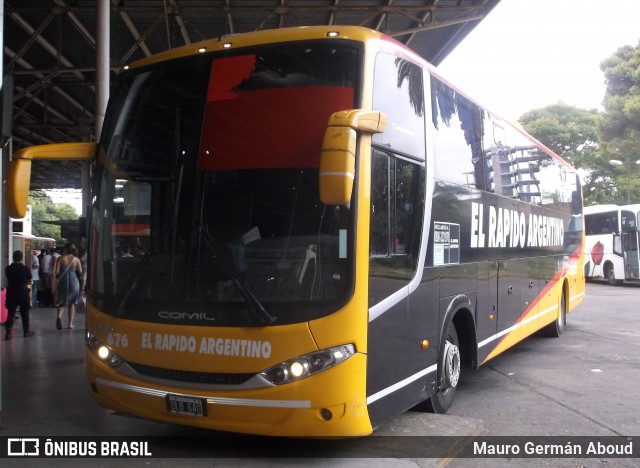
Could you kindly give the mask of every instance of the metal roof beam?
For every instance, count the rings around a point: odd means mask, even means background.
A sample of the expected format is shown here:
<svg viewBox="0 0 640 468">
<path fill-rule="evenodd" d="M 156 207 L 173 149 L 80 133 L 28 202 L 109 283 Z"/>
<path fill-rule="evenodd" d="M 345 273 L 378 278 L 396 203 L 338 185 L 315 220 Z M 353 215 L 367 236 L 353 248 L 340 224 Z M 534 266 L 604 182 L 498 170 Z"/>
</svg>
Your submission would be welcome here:
<svg viewBox="0 0 640 468">
<path fill-rule="evenodd" d="M 72 24 L 85 39 L 90 46 L 95 49 L 96 47 L 96 40 L 86 28 L 83 24 L 71 10 L 64 8 L 67 6 L 63 0 L 53 0 L 58 7 L 62 7 L 60 11 L 64 13 Z"/>
<path fill-rule="evenodd" d="M 53 88 L 58 94 L 66 100 L 74 107 L 80 110 L 89 117 L 93 117 L 93 114 L 87 110 L 84 106 L 77 101 L 71 96 L 57 86 L 54 85 Z M 17 62 L 23 69 L 33 70 L 33 67 L 30 63 L 23 59 L 18 59 Z M 5 46 L 4 51 L 5 54 L 10 57 L 14 57 L 17 55 L 12 50 Z M 38 72 L 34 72 L 34 75 L 40 80 L 44 80 L 46 76 L 42 73 Z M 82 83 L 87 83 L 82 74 Z M 77 76 L 77 74 L 72 72 L 73 74 Z"/>
<path fill-rule="evenodd" d="M 432 22 L 433 20 L 433 14 L 430 10 L 429 12 L 425 13 L 422 18 L 422 24 L 426 23 L 429 18 Z M 409 46 L 412 41 L 415 37 L 417 33 L 418 32 L 415 32 L 410 34 L 408 38 L 406 38 L 405 45 Z M 441 0 L 433 0 L 432 6 L 436 6 L 439 2 Z"/>
<path fill-rule="evenodd" d="M 54 17 L 54 14 L 49 14 L 37 29 L 31 34 L 29 39 L 21 49 L 21 50 L 16 53 L 12 59 L 6 66 L 6 70 L 11 70 L 19 59 L 21 59 L 41 34 Z"/>
<path fill-rule="evenodd" d="M 74 74 L 78 72 L 88 72 L 95 73 L 95 66 L 76 67 L 70 68 L 62 67 L 58 67 L 37 69 L 37 68 L 26 69 L 22 69 L 18 70 L 17 69 L 11 70 L 11 74 L 15 76 L 25 76 L 41 74 L 47 74 L 57 72 L 60 74 Z M 119 67 L 111 67 L 111 71 L 115 72 L 119 70 Z"/>
<path fill-rule="evenodd" d="M 168 0 L 171 7 L 168 12 L 171 13 L 179 27 L 181 35 L 183 40 L 186 45 L 191 44 L 191 40 L 188 33 L 185 21 L 180 12 L 180 9 L 175 0 Z"/>
<path fill-rule="evenodd" d="M 33 146 L 41 144 L 46 144 L 57 143 L 57 142 L 45 137 L 41 134 L 30 132 L 29 134 L 23 137 L 16 135 L 12 135 L 12 139 L 23 144 L 23 146 Z M 30 139 L 32 138 L 37 138 L 37 140 Z"/>
<path fill-rule="evenodd" d="M 70 141 L 74 139 L 69 134 L 61 131 L 64 127 L 60 126 L 53 126 L 48 122 L 42 121 L 31 114 L 27 113 L 24 108 L 20 108 L 20 113 L 24 118 L 36 123 L 32 124 L 21 122 L 19 126 L 20 129 L 28 129 L 26 128 L 35 129 L 53 129 L 55 133 L 60 135 L 65 141 Z M 38 101 L 38 104 L 46 108 L 46 104 L 36 97 L 33 97 L 33 102 Z M 79 128 L 75 123 L 71 122 L 65 127 L 75 129 Z M 63 115 L 61 118 L 66 121 L 69 122 Z M 41 139 L 46 139 L 45 135 L 41 135 Z M 31 130 L 29 134 L 34 134 Z M 51 141 L 56 143 L 56 140 Z"/>
<path fill-rule="evenodd" d="M 139 48 L 143 47 L 150 53 L 146 56 L 152 55 L 146 45 L 144 45 L 144 42 L 149 35 L 163 22 L 164 18 L 161 14 L 155 21 L 148 29 L 144 34 L 140 35 L 138 39 L 126 53 L 119 59 L 119 63 L 121 64 L 125 63 L 134 52 Z"/>
<path fill-rule="evenodd" d="M 335 21 L 335 11 L 331 11 L 329 16 L 328 25 L 334 25 Z M 334 10 L 338 7 L 339 0 L 333 0 L 333 4 L 332 6 Z"/>
<path fill-rule="evenodd" d="M 190 13 L 225 12 L 229 11 L 242 13 L 249 12 L 273 12 L 277 11 L 281 13 L 301 12 L 314 13 L 337 13 L 341 12 L 354 13 L 363 13 L 372 12 L 393 14 L 401 11 L 407 13 L 418 13 L 430 11 L 436 12 L 463 13 L 476 10 L 480 7 L 476 4 L 465 6 L 457 6 L 441 5 L 436 3 L 429 5 L 376 5 L 363 5 L 340 4 L 336 1 L 329 5 L 319 5 L 299 4 L 295 5 L 285 4 L 284 8 L 280 3 L 276 5 L 248 5 L 249 2 L 240 2 L 232 3 L 226 0 L 223 7 L 217 4 L 207 5 L 178 5 L 181 14 Z M 164 7 L 158 2 L 159 6 L 122 5 L 120 0 L 111 0 L 113 10 L 119 13 L 133 12 L 142 14 L 149 13 L 164 14 Z M 93 6 L 67 6 L 57 8 L 62 13 L 80 11 L 87 13 L 96 11 Z M 35 8 L 24 8 L 8 6 L 4 8 L 6 14 L 16 14 L 22 11 L 31 11 Z M 486 4 L 483 0 L 482 5 Z"/>
<path fill-rule="evenodd" d="M 112 2 L 117 8 L 118 13 L 124 23 L 133 37 L 136 42 L 134 51 L 139 47 L 147 57 L 151 56 L 152 54 L 150 50 L 146 44 L 145 45 L 144 39 L 138 30 L 131 18 L 127 12 L 130 8 L 123 9 L 119 4 L 118 0 L 112 0 Z"/>
<path fill-rule="evenodd" d="M 447 27 L 460 24 L 465 24 L 474 21 L 480 20 L 484 18 L 484 14 L 476 14 L 478 15 L 469 16 L 450 20 L 429 22 L 416 27 L 398 31 L 385 31 L 385 34 L 394 37 L 402 36 L 408 34 L 412 34 L 423 31 Z"/>
<path fill-rule="evenodd" d="M 65 57 L 48 41 L 41 35 L 37 35 L 36 40 L 48 53 L 54 57 L 67 68 L 72 68 L 75 66 Z M 22 16 L 17 13 L 10 13 L 10 17 L 20 26 L 31 35 L 34 35 L 35 30 Z M 84 81 L 85 77 L 80 73 L 74 73 L 80 80 Z"/>
<path fill-rule="evenodd" d="M 225 6 L 224 11 L 225 9 L 226 27 L 226 32 L 229 34 L 234 34 L 235 32 L 234 24 L 231 6 L 230 5 L 230 0 L 225 0 Z"/>
<path fill-rule="evenodd" d="M 388 13 L 382 13 L 379 19 L 377 24 L 374 29 L 378 31 L 380 31 L 383 25 L 386 21 L 388 17 Z M 385 7 L 390 7 L 393 2 L 393 0 L 387 0 Z"/>
<path fill-rule="evenodd" d="M 23 89 L 22 92 L 15 94 L 13 98 L 13 102 L 17 102 L 26 95 L 29 95 L 37 90 L 42 87 L 50 86 L 50 81 L 58 75 L 58 72 L 54 71 L 48 75 L 41 77 L 38 81 L 33 83 L 28 87 Z"/>
<path fill-rule="evenodd" d="M 63 138 L 64 141 L 71 141 L 76 140 L 70 134 L 61 132 L 61 129 L 80 129 L 81 127 L 76 123 L 71 121 L 53 109 L 47 106 L 47 104 L 35 96 L 30 94 L 30 101 L 42 107 L 48 112 L 68 123 L 66 126 L 55 126 L 45 120 L 43 122 L 26 111 L 26 106 L 21 106 L 17 113 L 14 115 L 12 123 L 17 123 L 15 130 L 30 128 L 52 129 Z M 42 122 L 38 124 L 30 124 L 22 122 L 16 122 L 17 117 L 22 116 L 25 118 L 34 122 Z M 41 139 L 47 139 L 42 134 Z"/>
<path fill-rule="evenodd" d="M 282 14 L 278 13 L 279 17 L 278 24 L 279 29 L 284 27 L 284 18 L 286 14 L 286 9 L 285 0 L 280 0 L 280 6 L 282 7 L 280 11 L 285 11 Z"/>
</svg>

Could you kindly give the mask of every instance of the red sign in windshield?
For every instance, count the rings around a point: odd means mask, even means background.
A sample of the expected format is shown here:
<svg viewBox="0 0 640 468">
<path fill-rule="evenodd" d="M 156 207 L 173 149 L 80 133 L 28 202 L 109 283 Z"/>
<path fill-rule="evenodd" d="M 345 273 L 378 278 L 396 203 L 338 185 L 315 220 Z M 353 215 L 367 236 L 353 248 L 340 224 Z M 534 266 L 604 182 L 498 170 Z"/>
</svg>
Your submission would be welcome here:
<svg viewBox="0 0 640 468">
<path fill-rule="evenodd" d="M 255 69 L 255 54 L 214 60 L 205 113 L 199 160 L 199 169 L 223 170 L 234 169 L 318 167 L 323 136 L 329 116 L 334 112 L 352 108 L 354 104 L 354 88 L 339 86 L 292 86 L 259 88 L 259 83 L 252 83 L 243 90 L 243 83 L 250 78 Z"/>
</svg>

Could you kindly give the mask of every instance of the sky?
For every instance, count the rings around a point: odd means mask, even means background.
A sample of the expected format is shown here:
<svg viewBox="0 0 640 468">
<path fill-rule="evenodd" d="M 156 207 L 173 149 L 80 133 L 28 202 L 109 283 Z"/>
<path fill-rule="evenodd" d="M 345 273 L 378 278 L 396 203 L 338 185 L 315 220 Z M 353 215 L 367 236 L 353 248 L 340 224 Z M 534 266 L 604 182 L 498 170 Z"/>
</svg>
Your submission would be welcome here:
<svg viewBox="0 0 640 468">
<path fill-rule="evenodd" d="M 640 40 L 640 0 L 501 0 L 491 13 L 481 22 L 439 66 L 441 73 L 452 83 L 483 105 L 501 116 L 515 120 L 528 111 L 560 102 L 582 108 L 601 110 L 605 90 L 604 77 L 599 64 L 624 45 L 637 46 Z"/>
</svg>

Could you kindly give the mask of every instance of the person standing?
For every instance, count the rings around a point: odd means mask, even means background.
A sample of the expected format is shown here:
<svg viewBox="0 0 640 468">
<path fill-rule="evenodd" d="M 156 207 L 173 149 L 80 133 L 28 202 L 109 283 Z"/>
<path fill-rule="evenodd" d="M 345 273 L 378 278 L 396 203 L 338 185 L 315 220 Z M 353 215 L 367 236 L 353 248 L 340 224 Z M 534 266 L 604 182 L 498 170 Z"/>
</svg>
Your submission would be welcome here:
<svg viewBox="0 0 640 468">
<path fill-rule="evenodd" d="M 50 274 L 53 278 L 55 268 L 57 261 L 60 256 L 59 250 L 56 246 L 51 249 L 51 257 L 49 262 L 49 266 Z M 51 293 L 50 298 L 52 307 L 56 306 L 54 296 L 55 298 L 55 287 L 53 284 L 54 281 L 52 277 L 51 282 Z"/>
<path fill-rule="evenodd" d="M 84 285 L 82 268 L 80 260 L 76 255 L 77 253 L 76 247 L 71 243 L 66 243 L 63 249 L 63 253 L 56 261 L 52 274 L 52 288 L 54 292 L 54 300 L 57 306 L 56 329 L 62 330 L 61 317 L 65 306 L 68 307 L 68 329 L 74 329 L 73 321 L 75 313 L 75 304 L 79 301 L 80 295 L 84 295 Z"/>
<path fill-rule="evenodd" d="M 19 306 L 23 329 L 24 337 L 32 336 L 33 332 L 30 331 L 29 303 L 29 291 L 28 286 L 32 279 L 31 269 L 22 263 L 23 259 L 23 252 L 18 250 L 13 253 L 13 263 L 6 267 L 5 271 L 7 278 L 6 305 L 8 313 L 6 324 L 5 340 L 10 340 L 12 337 L 12 330 L 15 318 L 16 310 Z"/>
<path fill-rule="evenodd" d="M 81 248 L 80 251 L 79 257 L 81 262 L 82 272 L 83 272 L 82 276 L 81 283 L 84 283 L 86 287 L 87 273 L 87 252 L 86 248 Z"/>
<path fill-rule="evenodd" d="M 50 249 L 45 249 L 44 252 L 45 254 L 43 258 L 41 263 L 42 265 L 41 274 L 43 290 L 42 297 L 43 302 L 46 307 L 50 307 L 54 306 L 52 296 L 53 296 L 51 286 L 51 268 L 52 258 Z"/>
<path fill-rule="evenodd" d="M 51 274 L 52 274 L 58 259 L 60 256 L 59 248 L 55 247 L 54 246 L 51 250 L 50 269 Z"/>
<path fill-rule="evenodd" d="M 31 305 L 31 309 L 36 309 L 38 302 L 38 295 L 37 297 L 39 278 L 40 264 L 38 256 L 40 252 L 36 250 L 32 250 L 31 261 L 32 284 L 31 289 L 31 298 L 32 296 Z"/>
</svg>

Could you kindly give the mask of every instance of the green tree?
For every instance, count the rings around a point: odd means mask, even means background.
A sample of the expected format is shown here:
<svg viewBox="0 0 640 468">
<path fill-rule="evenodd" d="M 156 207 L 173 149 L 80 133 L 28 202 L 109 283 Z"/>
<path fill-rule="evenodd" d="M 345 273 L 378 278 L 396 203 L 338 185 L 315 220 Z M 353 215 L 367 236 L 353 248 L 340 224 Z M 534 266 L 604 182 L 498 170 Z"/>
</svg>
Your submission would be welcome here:
<svg viewBox="0 0 640 468">
<path fill-rule="evenodd" d="M 596 204 L 613 203 L 617 201 L 617 192 L 611 189 L 616 187 L 618 174 L 615 167 L 601 157 L 599 140 L 596 128 L 600 116 L 596 110 L 585 110 L 559 102 L 540 109 L 531 110 L 523 115 L 519 121 L 525 130 L 552 150 L 569 162 L 577 169 L 583 180 L 583 190 L 585 206 Z"/>
<path fill-rule="evenodd" d="M 61 230 L 60 225 L 48 223 L 77 219 L 78 215 L 74 207 L 69 204 L 65 203 L 56 204 L 44 191 L 36 190 L 30 192 L 28 202 L 32 208 L 32 233 L 36 236 L 54 238 L 60 244 L 66 241 L 61 235 Z"/>
<path fill-rule="evenodd" d="M 602 157 L 608 161 L 618 161 L 622 163 L 620 168 L 621 182 L 618 186 L 619 191 L 622 195 L 620 202 L 626 203 L 628 189 L 631 203 L 640 202 L 640 166 L 634 163 L 640 159 L 640 42 L 637 47 L 625 46 L 620 48 L 611 56 L 602 62 L 600 67 L 604 74 L 606 86 L 605 96 L 603 102 L 604 112 L 599 120 L 598 129 Z"/>
<path fill-rule="evenodd" d="M 56 214 L 59 220 L 67 221 L 74 220 L 78 219 L 78 214 L 73 206 L 67 203 L 58 203 L 54 205 Z"/>
<path fill-rule="evenodd" d="M 57 240 L 61 240 L 60 227 L 46 222 L 59 220 L 54 214 L 55 208 L 53 201 L 46 195 L 44 191 L 31 191 L 28 198 L 28 202 L 31 206 L 32 210 L 32 233 L 36 236 L 53 238 Z"/>
</svg>

